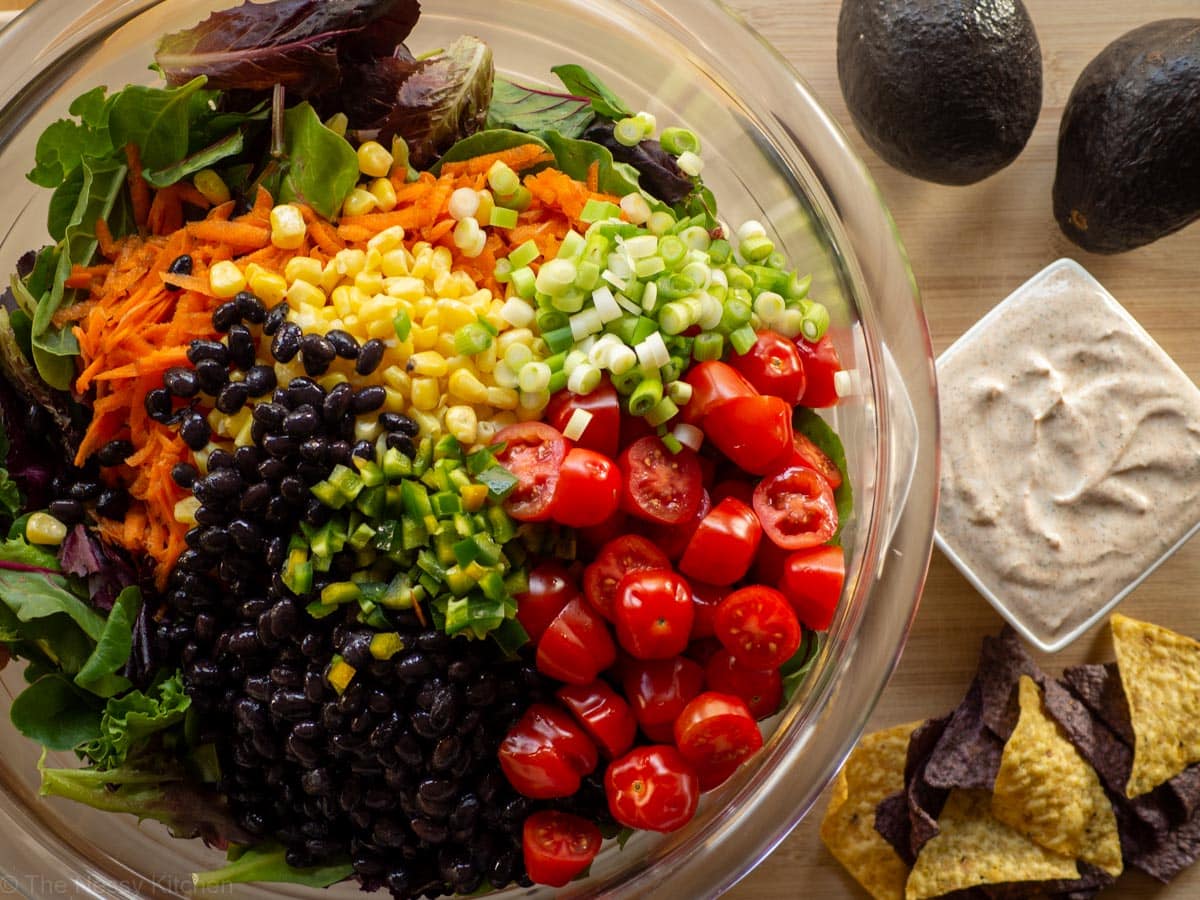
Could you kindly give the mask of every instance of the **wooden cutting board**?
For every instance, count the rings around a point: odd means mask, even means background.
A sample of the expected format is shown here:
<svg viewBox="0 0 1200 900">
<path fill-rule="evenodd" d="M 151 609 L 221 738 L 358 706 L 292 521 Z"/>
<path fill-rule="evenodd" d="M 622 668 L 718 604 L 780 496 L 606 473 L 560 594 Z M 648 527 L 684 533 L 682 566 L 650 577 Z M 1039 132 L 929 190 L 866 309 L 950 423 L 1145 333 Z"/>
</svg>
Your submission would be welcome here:
<svg viewBox="0 0 1200 900">
<path fill-rule="evenodd" d="M 1044 106 L 1037 128 L 1023 154 L 1009 168 L 977 185 L 957 188 L 923 183 L 886 167 L 854 130 L 841 96 L 836 74 L 837 0 L 730 0 L 732 4 L 787 57 L 846 131 L 856 151 L 866 160 L 899 226 L 922 293 L 936 354 L 942 351 L 1011 290 L 1058 257 L 1073 257 L 1102 281 L 1195 381 L 1200 381 L 1200 225 L 1137 251 L 1109 258 L 1076 249 L 1058 230 L 1050 210 L 1057 132 L 1063 107 L 1078 74 L 1098 51 L 1125 31 L 1154 19 L 1200 15 L 1196 0 L 1156 0 L 1147 4 L 1116 0 L 1025 0 L 1040 39 L 1045 73 Z M 945 713 L 960 700 L 973 673 L 981 637 L 999 631 L 1003 621 L 947 560 L 935 550 L 916 622 L 901 663 L 870 721 L 873 729 Z M 854 898 L 867 896 L 819 843 L 818 825 L 825 799 L 779 849 L 727 896 L 739 900 Z M 1194 541 L 1169 560 L 1122 604 L 1121 611 L 1200 638 L 1200 541 Z M 1127 874 L 1105 896 L 1128 898 L 1191 898 L 1200 896 L 1200 865 L 1165 887 L 1139 873 Z M 1098 627 L 1062 652 L 1038 659 L 1050 673 L 1084 661 L 1107 661 L 1113 658 L 1106 627 Z"/>
</svg>

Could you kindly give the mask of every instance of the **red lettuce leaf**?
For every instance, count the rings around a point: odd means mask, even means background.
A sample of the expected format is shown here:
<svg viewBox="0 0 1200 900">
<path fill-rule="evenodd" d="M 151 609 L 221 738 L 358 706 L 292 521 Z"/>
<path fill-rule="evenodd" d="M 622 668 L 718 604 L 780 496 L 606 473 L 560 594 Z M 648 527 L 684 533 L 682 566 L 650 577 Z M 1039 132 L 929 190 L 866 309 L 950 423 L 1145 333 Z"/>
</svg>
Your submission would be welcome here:
<svg viewBox="0 0 1200 900">
<path fill-rule="evenodd" d="M 246 2 L 241 6 L 216 13 L 192 28 L 162 37 L 154 57 L 170 85 L 183 85 L 200 74 L 208 77 L 207 88 L 266 90 L 279 83 L 304 98 L 338 89 L 344 61 L 388 54 L 409 35 L 420 13 L 419 0 L 281 0 L 265 4 Z"/>
</svg>

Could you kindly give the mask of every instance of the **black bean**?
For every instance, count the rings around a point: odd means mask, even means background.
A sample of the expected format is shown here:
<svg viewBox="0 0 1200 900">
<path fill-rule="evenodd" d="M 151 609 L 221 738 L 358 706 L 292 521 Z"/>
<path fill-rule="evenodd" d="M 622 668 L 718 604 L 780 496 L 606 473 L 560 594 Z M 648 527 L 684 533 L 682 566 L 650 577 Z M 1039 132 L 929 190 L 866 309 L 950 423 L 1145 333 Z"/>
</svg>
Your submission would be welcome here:
<svg viewBox="0 0 1200 900">
<path fill-rule="evenodd" d="M 301 340 L 303 333 L 300 327 L 294 323 L 284 321 L 278 328 L 271 343 L 271 354 L 277 361 L 286 363 L 294 359 L 300 349 Z"/>
<path fill-rule="evenodd" d="M 314 381 L 310 378 L 302 376 L 292 380 L 286 390 L 287 406 L 293 410 L 307 404 L 315 409 L 321 409 L 327 393 Z"/>
<path fill-rule="evenodd" d="M 80 501 L 88 501 L 96 498 L 100 493 L 103 487 L 101 483 L 97 481 L 87 480 L 83 480 L 72 483 L 67 491 L 67 498 Z"/>
<path fill-rule="evenodd" d="M 210 471 L 218 469 L 236 469 L 237 467 L 233 454 L 222 448 L 216 448 L 210 454 L 208 458 L 207 465 Z"/>
<path fill-rule="evenodd" d="M 416 449 L 413 440 L 401 434 L 395 432 L 391 432 L 386 435 L 385 442 L 385 446 L 389 449 L 393 449 L 397 450 L 404 455 L 411 458 L 415 455 Z"/>
<path fill-rule="evenodd" d="M 68 526 L 76 524 L 83 520 L 85 512 L 84 507 L 80 501 L 69 499 L 58 499 L 49 503 L 48 510 L 51 515 Z"/>
<path fill-rule="evenodd" d="M 384 387 L 377 385 L 372 385 L 356 390 L 351 406 L 352 411 L 356 414 L 363 414 L 376 411 L 381 408 L 386 400 L 386 393 Z"/>
<path fill-rule="evenodd" d="M 195 371 L 201 391 L 210 396 L 216 396 L 224 385 L 228 382 L 228 373 L 227 364 L 213 359 L 206 358 L 199 361 L 196 365 Z"/>
<path fill-rule="evenodd" d="M 328 452 L 326 441 L 318 436 L 304 441 L 299 448 L 299 456 L 302 462 L 321 464 L 326 460 Z M 324 465 L 319 467 L 324 475 Z M 316 479 L 320 481 L 320 476 Z"/>
<path fill-rule="evenodd" d="M 208 495 L 220 498 L 231 498 L 240 494 L 244 486 L 241 476 L 235 469 L 227 468 L 219 468 L 213 470 L 193 487 L 199 498 L 199 490 L 202 484 Z"/>
<path fill-rule="evenodd" d="M 279 493 L 285 498 L 293 503 L 298 503 L 303 501 L 308 497 L 308 492 L 302 480 L 294 475 L 287 475 L 279 483 Z"/>
<path fill-rule="evenodd" d="M 264 514 L 264 519 L 268 522 L 274 524 L 281 524 L 291 520 L 293 510 L 293 506 L 284 498 L 280 496 L 275 496 L 269 501 Z"/>
<path fill-rule="evenodd" d="M 315 527 L 320 527 L 327 523 L 333 517 L 333 510 L 323 504 L 315 498 L 311 498 L 305 502 L 302 519 L 305 524 Z"/>
<path fill-rule="evenodd" d="M 155 388 L 147 393 L 144 400 L 144 408 L 150 419 L 159 423 L 164 423 L 170 418 L 173 409 L 171 395 L 165 388 Z"/>
<path fill-rule="evenodd" d="M 202 505 L 196 511 L 194 515 L 198 524 L 209 526 L 223 525 L 228 519 L 228 515 L 220 507 Z"/>
<path fill-rule="evenodd" d="M 214 330 L 221 333 L 227 332 L 232 326 L 240 322 L 241 316 L 235 301 L 231 300 L 219 305 L 213 312 L 212 321 Z"/>
<path fill-rule="evenodd" d="M 354 336 L 343 330 L 333 329 L 325 333 L 325 340 L 334 348 L 336 355 L 348 360 L 356 360 L 360 352 L 360 344 Z"/>
<path fill-rule="evenodd" d="M 203 339 L 191 340 L 187 353 L 187 358 L 195 365 L 204 360 L 211 360 L 228 366 L 229 358 L 229 349 L 219 341 Z"/>
<path fill-rule="evenodd" d="M 275 389 L 277 382 L 276 376 L 273 368 L 265 365 L 252 365 L 246 372 L 243 382 L 246 386 L 250 396 L 257 398 L 266 395 Z"/>
<path fill-rule="evenodd" d="M 386 344 L 378 339 L 372 339 L 361 345 L 355 367 L 357 373 L 364 376 L 372 374 L 377 369 L 381 362 L 386 349 Z"/>
<path fill-rule="evenodd" d="M 110 467 L 124 463 L 125 459 L 135 452 L 135 448 L 130 441 L 122 439 L 115 439 L 104 444 L 96 454 L 97 461 L 101 466 Z"/>
<path fill-rule="evenodd" d="M 321 372 L 325 370 L 338 354 L 337 349 L 332 341 L 327 337 L 312 332 L 302 337 L 300 353 L 307 367 L 309 363 L 322 366 Z"/>
<path fill-rule="evenodd" d="M 193 273 L 193 260 L 191 256 L 187 254 L 182 254 L 174 259 L 170 264 L 167 270 L 169 274 L 189 276 Z M 181 289 L 167 284 L 167 290 L 179 290 Z"/>
<path fill-rule="evenodd" d="M 333 387 L 324 398 L 321 409 L 325 424 L 330 426 L 338 424 L 348 412 L 354 397 L 354 389 L 347 383 L 342 383 Z"/>
<path fill-rule="evenodd" d="M 256 349 L 254 341 L 248 328 L 240 323 L 230 328 L 227 340 L 230 362 L 236 368 L 244 371 L 255 365 Z"/>
<path fill-rule="evenodd" d="M 239 503 L 239 510 L 244 514 L 252 513 L 265 508 L 272 495 L 272 488 L 267 482 L 259 482 L 250 486 L 243 494 Z"/>
<path fill-rule="evenodd" d="M 351 449 L 352 456 L 367 460 L 373 460 L 375 457 L 375 449 L 373 443 L 364 439 L 356 442 Z"/>
<path fill-rule="evenodd" d="M 286 321 L 289 308 L 287 303 L 279 303 L 266 313 L 262 325 L 263 332 L 269 337 L 276 335 L 280 328 Z"/>
<path fill-rule="evenodd" d="M 223 553 L 229 547 L 231 540 L 229 532 L 223 528 L 214 526 L 208 526 L 198 530 L 199 534 L 199 547 L 206 552 L 216 555 Z"/>
<path fill-rule="evenodd" d="M 242 291 L 235 296 L 234 301 L 241 316 L 245 321 L 254 324 L 263 324 L 267 311 L 261 300 L 250 291 Z"/>
<path fill-rule="evenodd" d="M 408 431 L 411 425 L 415 424 L 409 417 L 394 413 L 388 412 L 384 412 L 379 415 L 378 420 L 383 429 L 389 432 L 393 432 L 402 434 L 411 437 Z"/>
<path fill-rule="evenodd" d="M 272 402 L 257 403 L 253 409 L 252 414 L 253 420 L 260 423 L 273 430 L 281 428 L 288 413 L 286 406 Z"/>
<path fill-rule="evenodd" d="M 278 459 L 286 458 L 296 452 L 298 445 L 296 438 L 290 435 L 282 434 L 269 434 L 264 437 L 262 444 L 263 449 L 271 456 Z"/>
<path fill-rule="evenodd" d="M 259 550 L 263 542 L 262 533 L 258 525 L 246 519 L 239 518 L 232 521 L 229 526 L 229 533 L 237 547 L 244 552 L 253 553 Z"/>
<path fill-rule="evenodd" d="M 426 818 L 417 816 L 413 818 L 410 824 L 412 831 L 422 840 L 426 843 L 435 846 L 443 843 L 449 838 L 449 830 L 444 824 L 438 823 Z"/>
<path fill-rule="evenodd" d="M 123 520 L 129 508 L 131 501 L 129 494 L 123 489 L 111 488 L 102 491 L 97 498 L 96 505 L 97 513 L 102 517 L 113 520 Z"/>
<path fill-rule="evenodd" d="M 315 408 L 306 404 L 295 409 L 285 417 L 283 428 L 286 433 L 295 437 L 306 437 L 311 435 L 319 429 L 321 424 L 321 419 Z"/>
<path fill-rule="evenodd" d="M 328 461 L 332 464 L 341 464 L 347 466 L 352 465 L 352 447 L 350 443 L 346 441 L 335 441 L 327 444 L 328 454 Z"/>
</svg>

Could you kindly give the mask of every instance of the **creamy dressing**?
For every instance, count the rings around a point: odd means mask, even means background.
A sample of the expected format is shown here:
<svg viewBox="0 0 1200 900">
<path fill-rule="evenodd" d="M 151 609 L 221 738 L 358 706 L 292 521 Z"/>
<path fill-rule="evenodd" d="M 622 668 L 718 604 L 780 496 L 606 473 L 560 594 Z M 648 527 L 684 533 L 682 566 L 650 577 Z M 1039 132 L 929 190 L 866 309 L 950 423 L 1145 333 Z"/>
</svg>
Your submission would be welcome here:
<svg viewBox="0 0 1200 900">
<path fill-rule="evenodd" d="M 1079 627 L 1153 567 L 1200 522 L 1200 391 L 1143 329 L 1087 274 L 1071 265 L 1050 269 L 989 316 L 938 361 L 942 433 L 942 494 L 938 526 L 939 537 L 985 588 L 1041 641 L 1051 644 Z"/>
</svg>

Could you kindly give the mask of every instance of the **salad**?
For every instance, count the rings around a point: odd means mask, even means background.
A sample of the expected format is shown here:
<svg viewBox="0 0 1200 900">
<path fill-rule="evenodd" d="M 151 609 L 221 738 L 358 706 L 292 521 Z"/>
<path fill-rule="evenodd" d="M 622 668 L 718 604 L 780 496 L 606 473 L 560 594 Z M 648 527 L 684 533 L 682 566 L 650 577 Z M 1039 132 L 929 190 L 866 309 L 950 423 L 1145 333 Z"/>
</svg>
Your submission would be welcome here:
<svg viewBox="0 0 1200 900">
<path fill-rule="evenodd" d="M 79 767 L 41 766 L 42 793 L 161 823 L 227 852 L 226 865 L 192 876 L 197 887 L 272 880 L 322 887 L 349 880 L 399 898 L 466 894 L 516 883 L 560 886 L 585 874 L 605 839 L 686 826 L 704 793 L 721 785 L 763 745 L 762 728 L 806 677 L 841 598 L 845 565 L 838 536 L 853 507 L 842 444 L 815 410 L 837 404 L 840 363 L 827 331 L 830 316 L 756 221 L 729 227 L 704 181 L 701 137 L 633 109 L 582 66 L 555 66 L 556 88 L 498 77 L 488 46 L 472 36 L 417 57 L 404 45 L 420 14 L 416 0 L 279 0 L 229 9 L 160 40 L 154 63 L 164 85 L 92 88 L 40 136 L 30 180 L 50 190 L 47 244 L 23 257 L 0 311 L 0 516 L 0 647 L 23 664 L 27 685 L 10 706 L 14 727 L 49 751 L 76 754 Z"/>
</svg>

